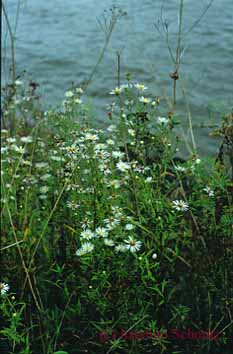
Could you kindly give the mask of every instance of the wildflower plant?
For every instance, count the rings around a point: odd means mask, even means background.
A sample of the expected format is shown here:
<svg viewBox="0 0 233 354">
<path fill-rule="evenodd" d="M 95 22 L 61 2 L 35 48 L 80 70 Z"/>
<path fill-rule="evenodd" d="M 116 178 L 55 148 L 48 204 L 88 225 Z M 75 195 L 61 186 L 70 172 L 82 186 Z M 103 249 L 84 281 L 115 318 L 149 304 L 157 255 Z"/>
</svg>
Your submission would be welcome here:
<svg viewBox="0 0 233 354">
<path fill-rule="evenodd" d="M 133 82 L 128 75 L 126 82 L 113 90 L 109 96 L 110 124 L 104 129 L 95 128 L 91 119 L 92 113 L 86 103 L 86 97 L 81 88 L 72 88 L 65 93 L 65 101 L 61 108 L 41 113 L 40 121 L 35 120 L 32 128 L 22 124 L 12 131 L 7 126 L 1 131 L 2 243 L 2 279 L 6 279 L 0 285 L 4 323 L 1 333 L 8 341 L 11 352 L 37 353 L 52 354 L 63 350 L 69 353 L 94 352 L 106 353 L 113 342 L 101 342 L 99 336 L 101 332 L 116 333 L 134 327 L 135 331 L 194 327 L 199 330 L 215 329 L 225 333 L 225 337 L 208 344 L 212 353 L 220 353 L 223 347 L 227 354 L 232 320 L 232 290 L 229 286 L 232 263 L 232 181 L 224 166 L 210 158 L 199 157 L 195 152 L 184 160 L 177 157 L 176 118 L 166 112 L 165 102 L 142 83 Z M 183 352 L 183 341 L 174 346 L 174 338 L 130 341 L 122 338 L 116 342 L 116 350 L 124 352 L 141 353 Z M 194 352 L 194 342 L 185 343 L 185 351 Z M 206 342 L 199 345 L 200 350 L 206 350 Z M 16 293 L 17 301 L 11 299 L 12 292 Z M 9 278 L 10 290 L 7 285 Z"/>
</svg>

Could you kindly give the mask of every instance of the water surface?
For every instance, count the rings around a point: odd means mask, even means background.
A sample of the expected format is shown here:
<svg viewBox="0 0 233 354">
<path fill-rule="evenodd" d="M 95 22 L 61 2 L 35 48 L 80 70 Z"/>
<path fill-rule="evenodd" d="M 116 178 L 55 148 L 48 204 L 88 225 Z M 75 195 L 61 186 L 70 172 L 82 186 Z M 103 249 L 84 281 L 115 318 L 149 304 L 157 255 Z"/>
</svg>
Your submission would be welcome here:
<svg viewBox="0 0 233 354">
<path fill-rule="evenodd" d="M 57 105 L 63 100 L 64 93 L 73 82 L 77 84 L 87 79 L 97 59 L 104 42 L 104 35 L 100 28 L 98 22 L 105 9 L 109 9 L 113 3 L 108 0 L 57 0 L 51 1 L 45 0 L 21 1 L 17 32 L 16 56 L 18 73 L 26 70 L 34 80 L 40 84 L 43 99 L 46 105 Z M 168 22 L 172 48 L 175 48 L 175 39 L 171 34 L 177 31 L 178 17 L 178 0 L 161 1 L 149 0 L 125 0 L 114 2 L 128 13 L 118 24 L 112 37 L 111 44 L 100 66 L 93 83 L 88 90 L 88 94 L 94 101 L 97 119 L 100 124 L 105 124 L 107 120 L 105 110 L 106 103 L 110 103 L 109 90 L 116 86 L 116 74 L 117 60 L 116 51 L 121 51 L 121 68 L 122 78 L 128 72 L 132 72 L 134 80 L 144 82 L 150 89 L 150 93 L 154 95 L 171 95 L 171 80 L 169 76 L 173 68 L 166 44 L 164 40 L 154 26 L 161 15 L 161 6 L 163 6 L 163 18 Z M 231 108 L 233 100 L 233 0 L 215 0 L 203 19 L 193 31 L 183 39 L 185 50 L 182 59 L 182 81 L 186 91 L 193 118 L 194 124 L 208 123 L 210 109 L 208 105 L 215 106 L 214 122 L 219 122 L 223 111 Z M 204 0 L 186 0 L 184 10 L 184 28 L 188 29 L 201 14 L 208 1 Z M 196 129 L 195 134 L 200 151 L 215 153 L 216 149 L 216 142 L 208 137 L 208 129 Z M 5 40 L 5 31 L 3 26 L 3 78 L 6 79 L 7 66 L 9 62 L 9 41 Z M 12 25 L 14 22 L 18 0 L 5 0 L 6 6 Z M 178 93 L 178 106 L 184 126 L 188 121 L 181 89 Z"/>
</svg>

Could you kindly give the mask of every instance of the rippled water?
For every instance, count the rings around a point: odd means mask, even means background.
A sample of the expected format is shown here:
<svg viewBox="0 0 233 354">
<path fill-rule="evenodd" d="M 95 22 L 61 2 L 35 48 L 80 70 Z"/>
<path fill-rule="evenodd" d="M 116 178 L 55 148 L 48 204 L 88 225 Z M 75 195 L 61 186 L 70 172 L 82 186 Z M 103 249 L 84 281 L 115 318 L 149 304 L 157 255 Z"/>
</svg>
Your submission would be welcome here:
<svg viewBox="0 0 233 354">
<path fill-rule="evenodd" d="M 104 10 L 111 7 L 113 1 L 105 0 L 27 0 L 23 0 L 21 5 L 17 31 L 17 46 L 16 55 L 18 72 L 25 70 L 40 84 L 44 101 L 48 105 L 59 104 L 64 97 L 64 93 L 72 82 L 79 83 L 88 77 L 96 61 L 104 41 L 104 37 L 97 20 L 103 14 Z M 124 0 L 115 2 L 129 14 L 119 22 L 113 35 L 111 45 L 106 53 L 88 93 L 96 104 L 98 121 L 102 123 L 106 121 L 105 104 L 110 102 L 109 90 L 116 85 L 116 64 L 117 60 L 116 51 L 121 51 L 121 66 L 122 78 L 128 72 L 132 73 L 135 80 L 144 82 L 150 89 L 150 93 L 154 95 L 171 95 L 171 80 L 168 74 L 172 72 L 172 67 L 165 41 L 161 37 L 154 26 L 161 14 L 161 7 L 163 3 L 163 15 L 169 25 L 170 34 L 177 30 L 178 18 L 178 0 Z M 182 75 L 193 118 L 194 123 L 208 122 L 209 111 L 208 104 L 214 104 L 219 112 L 231 109 L 233 102 L 233 0 L 215 0 L 213 4 L 197 27 L 188 35 L 184 38 L 185 50 L 182 60 Z M 185 0 L 184 17 L 184 26 L 187 30 L 200 15 L 208 1 L 204 0 Z M 208 139 L 208 129 L 199 129 L 195 132 L 197 141 L 201 151 L 215 152 L 216 146 L 215 140 Z M 5 0 L 6 5 L 11 22 L 14 22 L 18 0 Z M 6 52 L 3 49 L 3 73 L 7 73 L 7 65 L 9 61 L 4 54 L 9 53 L 9 42 L 5 40 L 5 31 L 3 30 L 3 48 L 8 48 Z M 178 104 L 184 125 L 186 121 L 185 104 L 180 90 L 178 96 Z M 221 113 L 214 116 L 215 121 L 220 121 Z M 171 38 L 171 45 L 175 47 L 175 41 Z"/>
</svg>

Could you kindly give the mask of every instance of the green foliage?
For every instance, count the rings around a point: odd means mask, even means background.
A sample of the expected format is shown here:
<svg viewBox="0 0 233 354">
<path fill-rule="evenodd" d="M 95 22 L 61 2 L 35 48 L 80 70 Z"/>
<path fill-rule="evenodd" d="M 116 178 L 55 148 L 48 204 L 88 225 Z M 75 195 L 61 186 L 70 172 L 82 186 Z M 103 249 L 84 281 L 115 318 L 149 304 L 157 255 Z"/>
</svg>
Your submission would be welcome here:
<svg viewBox="0 0 233 354">
<path fill-rule="evenodd" d="M 1 309 L 4 321 L 0 333 L 8 342 L 12 353 L 76 354 L 85 352 L 102 353 L 207 353 L 230 353 L 230 334 L 232 330 L 233 294 L 231 286 L 233 229 L 232 218 L 233 204 L 232 197 L 233 183 L 225 159 L 199 158 L 196 153 L 184 160 L 176 156 L 179 143 L 177 117 L 170 114 L 160 117 L 166 109 L 165 100 L 145 96 L 145 87 L 140 84 L 133 84 L 128 76 L 126 84 L 112 91 L 115 98 L 108 108 L 111 125 L 105 129 L 94 129 L 88 107 L 83 101 L 81 88 L 67 91 L 63 108 L 46 112 L 24 105 L 34 99 L 30 92 L 21 88 L 20 102 L 8 102 L 7 116 L 18 117 L 18 124 L 8 126 L 1 131 L 2 145 L 2 250 L 2 281 L 10 285 L 10 293 L 0 287 L 2 295 Z M 187 339 L 188 328 L 194 332 L 211 331 L 219 335 L 219 339 Z M 224 145 L 228 133 L 224 119 Z M 24 119 L 25 108 L 33 121 Z"/>
</svg>

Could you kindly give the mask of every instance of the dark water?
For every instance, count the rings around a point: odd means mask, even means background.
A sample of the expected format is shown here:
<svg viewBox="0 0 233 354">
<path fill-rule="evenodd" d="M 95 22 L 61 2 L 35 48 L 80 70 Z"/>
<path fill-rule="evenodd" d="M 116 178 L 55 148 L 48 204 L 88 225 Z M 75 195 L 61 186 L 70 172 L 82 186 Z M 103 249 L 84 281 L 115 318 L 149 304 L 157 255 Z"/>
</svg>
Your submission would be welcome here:
<svg viewBox="0 0 233 354">
<path fill-rule="evenodd" d="M 18 72 L 26 70 L 40 85 L 44 101 L 47 105 L 59 104 L 62 100 L 65 92 L 73 82 L 77 84 L 87 79 L 96 61 L 104 42 L 104 36 L 97 21 L 106 9 L 110 8 L 113 2 L 109 0 L 25 0 L 21 2 L 17 31 L 16 59 Z M 166 95 L 171 96 L 171 80 L 169 76 L 173 68 L 166 44 L 156 29 L 155 24 L 161 14 L 161 7 L 163 3 L 163 15 L 169 25 L 169 31 L 171 35 L 171 46 L 175 49 L 175 38 L 171 34 L 177 31 L 178 23 L 178 0 L 126 0 L 114 2 L 129 14 L 119 22 L 113 35 L 111 42 L 92 84 L 89 88 L 87 93 L 92 99 L 98 108 L 96 112 L 99 122 L 106 122 L 105 105 L 111 101 L 108 91 L 116 86 L 116 74 L 117 60 L 116 51 L 121 51 L 121 66 L 122 78 L 128 72 L 132 72 L 134 80 L 145 83 L 150 89 L 150 93 L 154 95 Z M 194 124 L 208 123 L 209 112 L 215 111 L 214 122 L 220 122 L 221 113 L 231 109 L 233 105 L 233 0 L 215 0 L 203 19 L 193 31 L 183 39 L 185 49 L 182 59 L 181 73 L 189 102 Z M 184 0 L 184 29 L 188 29 L 201 14 L 209 0 Z M 196 129 L 195 133 L 197 144 L 201 151 L 215 153 L 217 142 L 208 138 L 209 129 Z M 3 64 L 2 68 L 5 80 L 9 61 L 9 41 L 4 39 L 6 32 L 3 26 Z M 5 0 L 6 5 L 12 25 L 14 23 L 18 0 Z M 181 90 L 178 90 L 178 102 L 184 127 L 187 121 L 187 116 Z"/>
</svg>

